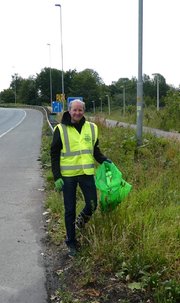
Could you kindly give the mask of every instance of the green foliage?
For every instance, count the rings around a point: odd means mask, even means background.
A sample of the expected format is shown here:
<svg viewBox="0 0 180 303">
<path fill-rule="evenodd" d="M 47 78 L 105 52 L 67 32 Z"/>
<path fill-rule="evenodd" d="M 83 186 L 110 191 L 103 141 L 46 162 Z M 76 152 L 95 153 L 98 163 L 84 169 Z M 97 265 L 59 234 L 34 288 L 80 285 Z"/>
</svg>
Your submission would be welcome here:
<svg viewBox="0 0 180 303">
<path fill-rule="evenodd" d="M 136 106 L 137 100 L 137 80 L 134 76 L 130 79 L 126 78 L 121 78 L 117 81 L 113 81 L 111 85 L 105 85 L 103 81 L 97 72 L 87 68 L 80 72 L 73 70 L 63 71 L 65 95 L 66 99 L 71 96 L 82 96 L 86 104 L 87 109 L 92 111 L 92 100 L 97 108 L 102 109 L 107 111 L 107 94 L 110 98 L 111 107 L 120 112 L 119 114 L 123 113 L 123 107 L 124 95 L 126 108 L 132 105 Z M 17 74 L 12 75 L 12 80 L 10 84 L 10 88 L 14 94 L 14 96 L 16 91 L 17 103 L 33 104 L 34 105 L 50 104 L 51 95 L 50 94 L 50 78 L 51 76 L 52 90 L 52 97 L 53 101 L 56 100 L 56 94 L 62 93 L 62 71 L 52 68 L 52 69 L 45 67 L 37 74 L 24 79 Z M 147 75 L 143 75 L 143 88 L 144 102 L 146 107 L 155 106 L 157 97 L 157 75 L 152 79 Z M 167 84 L 165 78 L 160 74 L 158 75 L 159 87 L 160 107 L 165 105 L 164 97 L 165 98 L 169 90 L 177 92 L 177 89 L 172 87 Z M 0 98 L 3 102 L 8 103 L 12 102 L 14 98 L 10 98 L 8 91 L 5 90 L 0 93 Z"/>
<path fill-rule="evenodd" d="M 47 122 L 46 124 L 44 124 L 42 132 L 42 137 L 41 154 L 41 162 L 44 168 L 45 167 L 50 167 L 50 147 L 52 139 L 52 134 L 48 124 Z"/>
<path fill-rule="evenodd" d="M 180 199 L 179 187 L 180 181 L 180 146 L 178 141 L 169 141 L 163 138 L 156 138 L 150 134 L 146 135 L 142 146 L 137 148 L 134 131 L 129 128 L 107 128 L 99 123 L 97 118 L 96 122 L 98 125 L 101 150 L 118 166 L 122 173 L 125 180 L 133 185 L 133 190 L 125 200 L 117 207 L 109 213 L 103 213 L 99 207 L 88 224 L 85 230 L 79 236 L 83 249 L 77 263 L 84 271 L 83 279 L 90 279 L 97 267 L 100 275 L 111 272 L 122 281 L 128 281 L 129 287 L 147 289 L 153 294 L 156 303 L 161 303 L 166 302 L 175 303 L 179 302 L 179 293 L 180 285 L 179 274 L 180 231 L 179 227 Z M 51 191 L 47 199 L 47 207 L 51 213 L 51 219 L 49 233 L 55 243 L 62 240 L 65 234 L 63 218 L 63 208 L 62 197 L 57 194 L 54 190 L 52 180 L 52 176 L 47 168 Z M 82 194 L 78 190 L 78 211 L 82 206 Z M 42 142 L 47 147 L 42 149 L 46 155 L 49 147 L 48 138 Z M 45 162 L 50 160 L 46 157 Z"/>
<path fill-rule="evenodd" d="M 37 103 L 38 96 L 36 87 L 36 83 L 34 79 L 33 78 L 29 78 L 27 79 L 23 79 L 20 86 L 19 91 L 18 98 L 21 103 L 31 105 L 36 105 Z"/>
<path fill-rule="evenodd" d="M 101 214 L 101 212 L 97 212 L 87 231 L 88 244 L 91 249 L 88 255 L 90 254 L 91 264 L 99 265 L 104 271 L 120 271 L 122 278 L 145 283 L 145 278 L 148 277 L 147 286 L 151 288 L 154 293 L 156 288 L 163 295 L 163 282 L 173 278 L 179 286 L 179 279 L 177 261 L 179 258 L 179 224 L 180 198 L 178 189 L 180 181 L 180 172 L 178 168 L 180 167 L 179 146 L 178 142 L 173 144 L 164 139 L 157 139 L 153 137 L 148 137 L 143 147 L 137 149 L 132 139 L 127 140 L 128 129 L 121 131 L 117 129 L 108 129 L 105 136 L 106 140 L 102 134 L 101 143 L 106 150 L 106 154 L 112 158 L 115 163 L 119 163 L 121 169 L 126 175 L 127 180 L 133 184 L 133 191 L 128 199 L 119 205 L 120 206 L 109 214 Z M 118 160 L 122 159 L 123 166 Z M 179 302 L 174 300 L 168 302 Z M 176 294 L 173 298 L 178 298 Z M 122 142 L 121 146 L 118 141 Z"/>
<path fill-rule="evenodd" d="M 75 96 L 83 96 L 83 98 L 86 103 L 86 108 L 89 109 L 92 107 L 92 101 L 94 100 L 98 100 L 100 95 L 100 86 L 102 83 L 102 81 L 99 76 L 96 72 L 90 69 L 86 69 L 83 71 L 75 74 L 72 80 L 71 87 L 71 94 Z"/>
<path fill-rule="evenodd" d="M 170 92 L 172 93 L 168 94 L 167 98 L 164 98 L 166 105 L 158 111 L 157 112 L 156 106 L 152 105 L 147 106 L 143 110 L 143 126 L 146 126 L 154 128 L 161 129 L 167 131 L 175 131 L 180 132 L 180 107 L 179 94 L 174 92 L 174 93 Z M 122 110 L 123 109 L 117 108 L 115 110 L 114 106 L 111 111 L 111 115 L 110 118 L 107 114 L 107 109 L 100 115 L 105 118 L 109 119 L 127 123 L 132 124 L 136 124 L 136 120 L 137 112 L 136 106 L 132 105 L 126 106 L 125 116 Z M 168 96 L 171 95 L 170 99 Z"/>
<path fill-rule="evenodd" d="M 173 280 L 166 280 L 166 281 L 159 283 L 159 285 L 155 290 L 155 294 L 154 296 L 157 303 L 176 303 L 180 302 L 180 285 L 177 281 Z"/>
<path fill-rule="evenodd" d="M 46 203 L 45 205 L 48 211 L 49 211 L 48 220 L 48 232 L 49 236 L 56 245 L 57 243 L 57 245 L 64 240 L 65 236 L 64 216 L 64 212 L 62 196 L 58 193 L 54 191 L 53 192 L 51 188 L 50 194 L 47 195 L 46 199 Z"/>
<path fill-rule="evenodd" d="M 89 234 L 88 238 L 90 242 L 91 250 L 90 254 L 95 264 L 103 265 L 104 270 L 120 271 L 122 277 L 130 279 L 132 281 L 144 281 L 145 277 L 149 276 L 148 285 L 152 290 L 156 289 L 163 294 L 163 280 L 168 281 L 172 278 L 177 281 L 177 285 L 179 285 L 179 279 L 177 261 L 179 258 L 179 226 L 180 196 L 178 191 L 180 180 L 180 172 L 178 168 L 180 167 L 179 146 L 178 142 L 173 144 L 164 139 L 157 139 L 150 137 L 141 148 L 137 149 L 133 141 L 124 138 L 129 130 L 120 131 L 116 129 L 106 130 L 106 141 L 100 140 L 106 150 L 107 155 L 111 155 L 111 157 L 115 163 L 119 163 L 118 159 L 122 159 L 121 171 L 128 172 L 126 175 L 127 180 L 133 184 L 134 188 L 129 198 L 116 209 L 105 217 L 99 212 L 96 213 L 96 217 L 88 229 Z M 174 295 L 173 300 L 168 302 L 178 302 L 178 293 Z M 108 138 L 108 147 L 107 144 L 107 136 Z M 118 141 L 122 142 L 121 146 Z"/>
<path fill-rule="evenodd" d="M 180 132 L 180 93 L 178 92 L 174 92 L 170 91 L 167 95 L 164 101 L 165 101 L 165 109 L 163 114 L 161 118 L 161 122 L 160 127 L 161 128 L 165 130 L 175 130 L 179 132 Z"/>
<path fill-rule="evenodd" d="M 41 70 L 41 71 L 36 77 L 36 85 L 38 93 L 38 99 L 39 99 L 41 103 L 50 103 L 50 70 L 49 68 L 45 68 Z M 53 100 L 56 100 L 56 94 L 61 92 L 63 90 L 59 88 L 59 85 L 61 82 L 62 73 L 59 70 L 55 69 L 51 69 L 52 85 L 52 94 Z"/>
<path fill-rule="evenodd" d="M 14 103 L 15 101 L 15 96 L 14 91 L 10 88 L 3 90 L 0 94 L 1 103 Z"/>
</svg>

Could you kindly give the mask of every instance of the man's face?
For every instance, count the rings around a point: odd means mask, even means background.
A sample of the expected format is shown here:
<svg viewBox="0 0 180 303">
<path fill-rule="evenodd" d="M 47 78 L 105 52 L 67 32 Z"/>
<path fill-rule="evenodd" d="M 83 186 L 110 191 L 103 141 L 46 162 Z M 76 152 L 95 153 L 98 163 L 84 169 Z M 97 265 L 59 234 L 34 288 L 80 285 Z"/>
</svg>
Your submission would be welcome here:
<svg viewBox="0 0 180 303">
<path fill-rule="evenodd" d="M 76 123 L 78 123 L 82 118 L 84 114 L 84 112 L 83 105 L 77 102 L 73 102 L 71 109 L 69 111 L 71 118 L 71 122 Z"/>
</svg>

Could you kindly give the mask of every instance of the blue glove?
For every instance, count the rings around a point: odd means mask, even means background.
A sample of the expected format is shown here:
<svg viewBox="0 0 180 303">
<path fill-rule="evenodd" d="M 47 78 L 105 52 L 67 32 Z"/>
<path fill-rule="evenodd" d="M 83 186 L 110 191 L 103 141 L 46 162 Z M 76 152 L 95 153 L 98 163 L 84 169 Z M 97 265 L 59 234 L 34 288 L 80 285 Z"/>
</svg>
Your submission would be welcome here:
<svg viewBox="0 0 180 303">
<path fill-rule="evenodd" d="M 62 188 L 63 188 L 64 182 L 62 178 L 60 178 L 56 180 L 55 183 L 55 189 L 57 192 L 61 192 Z"/>
</svg>

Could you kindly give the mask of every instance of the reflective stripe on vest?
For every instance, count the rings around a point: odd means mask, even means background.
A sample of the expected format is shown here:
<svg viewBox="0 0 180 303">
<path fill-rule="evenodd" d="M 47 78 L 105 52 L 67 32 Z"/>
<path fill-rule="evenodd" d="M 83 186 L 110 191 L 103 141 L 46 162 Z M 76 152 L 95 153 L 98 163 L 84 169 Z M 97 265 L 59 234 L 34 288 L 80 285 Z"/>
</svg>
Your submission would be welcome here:
<svg viewBox="0 0 180 303">
<path fill-rule="evenodd" d="M 66 170 L 71 170 L 72 168 L 78 170 L 76 169 L 80 169 L 84 168 L 85 169 L 90 168 L 94 168 L 94 164 L 88 164 L 84 165 L 83 166 L 81 165 L 67 166 L 61 166 L 61 169 Z"/>
<path fill-rule="evenodd" d="M 65 156 L 73 156 L 83 154 L 89 154 L 87 153 L 91 154 L 92 152 L 91 150 L 87 150 L 72 152 L 70 150 L 69 137 L 68 139 L 67 127 L 63 124 L 61 124 L 61 126 L 63 130 L 65 143 L 66 149 L 66 153 L 63 153 L 60 155 Z M 94 124 L 90 122 L 88 122 L 90 125 L 92 135 L 93 147 L 95 143 L 95 133 Z"/>
</svg>

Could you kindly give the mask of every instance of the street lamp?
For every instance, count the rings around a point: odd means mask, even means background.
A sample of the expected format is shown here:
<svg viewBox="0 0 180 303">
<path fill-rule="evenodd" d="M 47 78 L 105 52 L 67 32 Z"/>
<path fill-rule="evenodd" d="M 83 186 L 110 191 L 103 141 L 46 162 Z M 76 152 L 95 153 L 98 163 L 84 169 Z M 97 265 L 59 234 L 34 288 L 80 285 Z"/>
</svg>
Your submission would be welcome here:
<svg viewBox="0 0 180 303">
<path fill-rule="evenodd" d="M 14 82 L 14 96 L 15 100 L 14 101 L 16 105 L 17 99 L 17 94 L 16 85 L 17 75 L 15 72 L 13 76 L 12 77 L 12 78 Z M 13 65 L 13 70 L 15 68 Z"/>
<path fill-rule="evenodd" d="M 60 4 L 56 4 L 54 5 L 60 8 L 60 32 L 61 48 L 61 59 L 62 69 L 61 67 L 62 71 L 62 93 L 64 96 L 64 79 L 63 64 L 63 50 L 62 35 L 62 12 L 61 14 L 62 8 Z"/>
<path fill-rule="evenodd" d="M 151 75 L 156 76 L 157 86 L 157 111 L 159 111 L 159 74 L 158 73 L 154 73 Z"/>
<path fill-rule="evenodd" d="M 100 106 L 101 112 L 102 114 L 102 98 L 99 98 L 100 102 Z"/>
<path fill-rule="evenodd" d="M 138 146 L 142 145 L 142 141 L 143 123 L 143 88 L 142 69 L 142 60 L 143 40 L 143 0 L 139 0 L 138 19 L 138 72 L 137 91 L 137 136 L 137 144 Z"/>
<path fill-rule="evenodd" d="M 125 85 L 125 84 L 122 86 L 120 87 L 123 88 L 123 115 L 125 115 L 125 105 L 126 101 L 125 103 L 126 96 L 125 98 L 126 94 L 125 88 L 126 90 Z"/>
<path fill-rule="evenodd" d="M 93 111 L 95 115 L 95 101 L 92 101 L 93 105 Z"/>
<path fill-rule="evenodd" d="M 49 63 L 50 77 L 50 95 L 51 107 L 52 105 L 52 82 L 51 67 L 51 44 L 49 43 L 46 44 L 49 46 Z"/>
<path fill-rule="evenodd" d="M 17 96 L 16 85 L 17 75 L 15 72 L 14 81 L 14 87 L 15 101 L 15 105 L 17 102 Z"/>
<path fill-rule="evenodd" d="M 16 87 L 16 81 L 17 77 L 16 79 L 17 75 L 16 73 L 12 76 L 14 83 L 14 101 L 16 105 L 17 100 L 17 96 Z"/>
<path fill-rule="evenodd" d="M 106 95 L 106 96 L 108 100 L 108 110 L 110 116 L 110 99 L 109 95 Z"/>
</svg>

